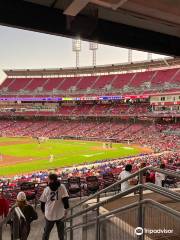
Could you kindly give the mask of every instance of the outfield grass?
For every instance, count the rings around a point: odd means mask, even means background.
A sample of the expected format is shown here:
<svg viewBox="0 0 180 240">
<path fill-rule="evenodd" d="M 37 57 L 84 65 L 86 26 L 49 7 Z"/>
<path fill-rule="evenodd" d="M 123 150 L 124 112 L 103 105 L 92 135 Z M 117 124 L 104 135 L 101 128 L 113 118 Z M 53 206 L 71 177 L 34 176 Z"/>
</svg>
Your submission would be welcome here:
<svg viewBox="0 0 180 240">
<path fill-rule="evenodd" d="M 132 156 L 140 154 L 141 152 L 140 150 L 134 147 L 128 147 L 127 145 L 121 144 L 113 143 L 113 150 L 107 150 L 102 148 L 102 142 L 75 141 L 63 140 L 49 140 L 46 142 L 39 144 L 34 140 L 29 139 L 29 143 L 22 143 L 22 141 L 27 142 L 28 139 L 10 138 L 0 138 L 0 152 L 3 156 L 13 156 L 17 159 L 18 157 L 26 159 L 25 162 L 13 164 L 9 161 L 6 166 L 0 166 L 0 175 L 20 174 L 37 170 L 41 170 L 51 168 L 62 167 L 67 166 L 71 166 L 75 164 L 87 163 L 105 159 L 122 157 L 131 155 Z M 54 156 L 53 162 L 49 162 L 49 158 L 52 153 Z M 6 146 L 2 146 L 2 144 L 6 143 Z M 13 143 L 17 140 L 17 144 Z M 4 157 L 3 162 L 5 161 L 5 157 Z"/>
</svg>

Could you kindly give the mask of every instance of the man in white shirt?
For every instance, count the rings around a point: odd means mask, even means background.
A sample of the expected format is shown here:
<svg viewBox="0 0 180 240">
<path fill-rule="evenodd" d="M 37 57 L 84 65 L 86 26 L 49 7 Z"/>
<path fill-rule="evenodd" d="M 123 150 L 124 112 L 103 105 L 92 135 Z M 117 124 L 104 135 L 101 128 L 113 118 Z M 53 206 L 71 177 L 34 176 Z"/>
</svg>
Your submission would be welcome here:
<svg viewBox="0 0 180 240">
<path fill-rule="evenodd" d="M 132 165 L 131 164 L 127 164 L 125 167 L 125 171 L 124 169 L 119 175 L 118 179 L 121 180 L 122 180 L 130 176 L 131 174 L 132 169 Z M 122 183 L 121 184 L 121 191 L 125 191 L 129 189 L 131 186 L 131 185 L 135 185 L 135 180 L 137 183 L 137 180 L 133 179 L 131 179 Z"/>
<path fill-rule="evenodd" d="M 68 196 L 69 198 L 68 193 L 64 185 L 59 182 L 56 174 L 49 174 L 48 179 L 48 185 L 44 190 L 40 198 L 41 204 L 41 209 L 45 215 L 46 224 L 45 225 L 43 237 L 42 239 L 44 240 L 48 240 L 49 238 L 50 233 L 55 223 L 56 223 L 59 240 L 64 240 L 64 224 L 63 220 L 66 216 L 67 214 L 67 210 L 69 207 Z"/>
<path fill-rule="evenodd" d="M 157 172 L 155 174 L 155 183 L 158 187 L 159 186 L 163 187 L 164 186 L 165 176 L 166 178 L 165 174 Z M 165 164 L 161 164 L 160 167 L 161 169 L 165 169 Z"/>
</svg>

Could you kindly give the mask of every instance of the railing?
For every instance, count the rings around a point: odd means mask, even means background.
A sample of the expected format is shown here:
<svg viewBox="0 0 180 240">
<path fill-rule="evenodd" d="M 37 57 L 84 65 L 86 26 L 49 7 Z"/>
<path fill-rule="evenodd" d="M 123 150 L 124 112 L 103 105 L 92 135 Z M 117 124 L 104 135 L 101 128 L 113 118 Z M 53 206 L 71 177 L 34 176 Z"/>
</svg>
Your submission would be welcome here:
<svg viewBox="0 0 180 240">
<path fill-rule="evenodd" d="M 137 239 L 155 239 L 148 237 L 149 233 L 142 232 L 142 235 L 135 235 L 134 230 L 136 227 L 140 227 L 140 230 L 151 227 L 156 227 L 151 219 L 151 225 L 149 222 L 153 215 L 158 211 L 154 211 L 155 207 L 160 211 L 164 212 L 156 217 L 157 223 L 159 223 L 158 217 L 161 216 L 162 217 L 161 221 L 169 220 L 171 218 L 167 218 L 171 215 L 173 224 L 175 225 L 177 218 L 180 225 L 180 214 L 176 211 L 168 207 L 158 203 L 153 203 L 153 208 L 150 208 L 150 205 L 146 205 L 147 200 L 143 200 L 144 195 L 143 194 L 143 190 L 149 190 L 167 197 L 176 203 L 176 202 L 180 202 L 180 194 L 169 190 L 165 188 L 159 187 L 153 184 L 143 184 L 143 173 L 148 170 L 152 170 L 158 172 L 180 179 L 180 174 L 176 172 L 164 170 L 152 167 L 146 167 L 124 179 L 119 181 L 91 196 L 82 201 L 74 206 L 70 210 L 70 215 L 65 221 L 66 227 L 65 231 L 66 235 L 66 240 L 81 239 L 86 240 L 117 239 L 115 240 L 122 239 L 124 240 Z M 102 212 L 102 207 L 108 203 L 121 198 L 131 193 L 134 193 L 138 191 L 138 195 L 136 197 L 138 201 L 136 203 L 128 205 L 125 207 L 108 212 L 110 213 L 104 214 Z M 122 183 L 139 175 L 139 185 L 138 185 L 127 190 L 128 191 L 121 192 L 115 195 L 102 200 L 100 198 L 102 194 L 108 191 L 111 191 Z M 117 217 L 113 215 L 116 213 L 119 216 L 117 221 L 120 221 L 124 227 L 122 231 L 122 226 L 115 224 L 115 230 L 112 231 L 115 236 L 113 239 L 112 232 L 107 239 L 108 234 L 103 235 L 103 233 L 106 230 L 109 231 L 109 227 L 108 223 L 107 216 L 112 216 L 112 218 Z M 178 226 L 175 230 L 175 235 L 179 234 Z M 124 239 L 122 233 L 121 236 L 116 234 L 119 231 L 124 234 Z M 93 199 L 95 202 L 88 202 Z M 120 213 L 122 212 L 126 213 L 123 215 Z M 104 223 L 106 227 L 102 227 Z M 135 221 L 132 224 L 132 219 Z M 125 218 L 126 215 L 129 218 Z M 103 230 L 101 229 L 106 228 Z"/>
<path fill-rule="evenodd" d="M 115 240 L 122 239 L 120 240 L 149 239 L 157 239 L 157 237 L 164 239 L 169 236 L 174 237 L 180 235 L 179 226 L 180 213 L 170 208 L 156 202 L 150 199 L 145 199 L 140 202 L 142 209 L 142 217 L 141 219 L 142 223 L 141 228 L 138 223 L 139 213 L 139 204 L 138 202 L 130 204 L 130 205 L 116 209 L 107 213 L 91 219 L 91 216 L 86 215 L 85 217 L 88 218 L 88 223 L 73 226 L 72 228 L 66 228 L 66 239 L 70 239 L 70 232 L 73 228 L 73 232 L 77 234 L 81 232 L 82 236 L 80 234 L 78 239 L 97 240 L 95 239 L 104 240 Z M 98 239 L 94 233 L 97 228 L 97 220 L 98 222 Z M 142 233 L 142 235 L 137 235 L 138 233 Z M 152 221 L 152 216 L 154 220 Z"/>
<path fill-rule="evenodd" d="M 117 188 L 124 182 L 138 176 L 139 178 L 139 183 L 142 184 L 143 182 L 143 173 L 149 170 L 156 172 L 162 173 L 166 175 L 174 177 L 178 179 L 180 179 L 180 173 L 169 170 L 164 170 L 159 168 L 151 167 L 146 167 L 132 174 L 128 177 L 122 180 L 118 181 L 104 189 L 101 190 L 96 193 L 85 199 L 79 203 L 70 208 L 71 212 L 72 211 L 77 207 L 79 207 L 86 202 L 90 200 L 96 198 L 94 197 L 99 198 L 101 195 L 102 194 L 112 190 L 112 191 L 116 188 Z"/>
<path fill-rule="evenodd" d="M 25 217 L 19 207 L 15 207 L 15 208 L 11 210 L 7 217 L 3 219 L 0 223 L 0 240 L 3 240 L 3 227 L 10 221 L 11 221 L 10 226 L 11 224 L 11 240 L 14 240 L 19 239 L 20 223 L 21 219 L 24 219 L 26 221 Z"/>
</svg>

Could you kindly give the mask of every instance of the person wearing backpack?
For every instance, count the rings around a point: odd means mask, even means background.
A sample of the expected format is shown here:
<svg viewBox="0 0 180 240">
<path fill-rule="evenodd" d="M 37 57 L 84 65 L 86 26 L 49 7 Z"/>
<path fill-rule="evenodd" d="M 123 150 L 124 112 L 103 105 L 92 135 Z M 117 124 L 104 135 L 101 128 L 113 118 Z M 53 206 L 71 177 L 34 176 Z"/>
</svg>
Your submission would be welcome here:
<svg viewBox="0 0 180 240">
<path fill-rule="evenodd" d="M 19 227 L 19 229 L 16 229 L 16 234 L 18 234 L 18 239 L 23 240 L 27 240 L 30 233 L 32 220 L 33 221 L 38 219 L 37 211 L 36 213 L 35 209 L 29 204 L 28 203 L 26 198 L 26 194 L 23 192 L 19 192 L 17 196 L 16 203 L 12 208 L 7 217 L 8 218 L 12 215 L 9 220 L 8 222 L 11 226 L 11 231 L 13 231 L 13 228 Z M 20 219 L 20 221 L 19 225 L 15 226 L 16 221 L 12 220 L 15 219 L 16 219 L 16 214 L 10 214 L 16 209 L 14 208 L 19 207 L 23 215 L 23 219 Z M 12 232 L 11 233 L 12 235 Z"/>
</svg>

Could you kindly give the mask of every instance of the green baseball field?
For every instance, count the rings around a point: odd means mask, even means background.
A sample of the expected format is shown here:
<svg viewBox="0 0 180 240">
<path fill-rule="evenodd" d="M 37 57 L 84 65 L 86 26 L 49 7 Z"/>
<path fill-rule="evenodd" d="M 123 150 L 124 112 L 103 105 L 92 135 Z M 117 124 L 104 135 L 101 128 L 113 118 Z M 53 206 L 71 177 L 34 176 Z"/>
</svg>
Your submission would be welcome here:
<svg viewBox="0 0 180 240">
<path fill-rule="evenodd" d="M 112 144 L 112 148 L 106 148 L 102 142 L 97 142 L 70 140 L 66 140 L 52 139 L 44 141 L 39 144 L 36 139 L 28 138 L 6 138 L 2 137 L 4 138 L 0 138 L 0 176 L 7 176 L 24 173 L 33 172 L 37 170 L 42 170 L 76 165 L 86 163 L 94 162 L 100 160 L 122 157 L 129 156 L 134 156 L 148 151 L 148 149 L 142 148 L 139 146 L 115 143 Z"/>
</svg>

